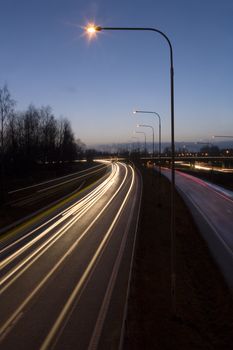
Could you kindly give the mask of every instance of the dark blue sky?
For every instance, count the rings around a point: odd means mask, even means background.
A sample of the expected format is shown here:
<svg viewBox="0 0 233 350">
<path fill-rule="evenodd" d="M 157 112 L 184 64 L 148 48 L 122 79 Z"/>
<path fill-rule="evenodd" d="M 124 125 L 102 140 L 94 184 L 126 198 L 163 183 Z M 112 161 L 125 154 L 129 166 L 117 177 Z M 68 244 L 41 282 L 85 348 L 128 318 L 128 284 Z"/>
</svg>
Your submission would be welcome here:
<svg viewBox="0 0 233 350">
<path fill-rule="evenodd" d="M 163 140 L 167 142 L 170 138 L 169 65 L 169 53 L 167 45 L 163 38 L 153 33 L 129 32 L 101 32 L 91 43 L 83 34 L 82 26 L 91 21 L 103 26 L 148 26 L 157 28 L 165 32 L 171 40 L 174 48 L 175 88 L 175 128 L 177 141 L 191 141 L 206 140 L 215 134 L 233 134 L 233 0 L 100 0 L 96 1 L 82 0 L 0 0 L 0 86 L 6 82 L 13 96 L 16 100 L 18 109 L 24 109 L 31 103 L 38 106 L 50 104 L 57 118 L 61 115 L 70 119 L 77 136 L 87 144 L 96 143 L 129 141 L 137 123 L 151 124 L 157 127 L 157 120 L 145 115 L 133 117 L 132 110 L 136 108 L 156 111 L 161 115 Z"/>
</svg>

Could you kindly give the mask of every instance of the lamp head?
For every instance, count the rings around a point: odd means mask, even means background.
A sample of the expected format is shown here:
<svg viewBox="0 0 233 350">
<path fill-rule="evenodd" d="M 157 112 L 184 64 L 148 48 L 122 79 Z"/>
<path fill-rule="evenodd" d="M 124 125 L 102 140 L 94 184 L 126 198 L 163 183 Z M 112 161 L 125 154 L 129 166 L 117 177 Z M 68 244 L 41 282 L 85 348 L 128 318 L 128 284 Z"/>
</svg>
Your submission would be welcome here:
<svg viewBox="0 0 233 350">
<path fill-rule="evenodd" d="M 93 24 L 88 24 L 85 28 L 85 30 L 88 32 L 86 33 L 93 34 L 97 32 L 102 30 L 103 29 L 99 26 L 97 26 Z"/>
<path fill-rule="evenodd" d="M 97 32 L 99 32 L 102 28 L 99 26 L 94 25 L 96 24 L 90 23 L 85 27 L 84 28 L 85 32 L 89 38 L 90 39 L 95 38 L 97 34 Z"/>
</svg>

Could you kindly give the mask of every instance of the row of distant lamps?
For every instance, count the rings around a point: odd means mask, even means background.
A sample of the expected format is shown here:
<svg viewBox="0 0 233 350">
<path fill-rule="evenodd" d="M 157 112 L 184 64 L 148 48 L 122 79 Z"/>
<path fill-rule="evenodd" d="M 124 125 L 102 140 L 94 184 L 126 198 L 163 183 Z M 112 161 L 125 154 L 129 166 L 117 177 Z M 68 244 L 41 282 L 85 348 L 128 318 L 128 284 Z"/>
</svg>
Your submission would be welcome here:
<svg viewBox="0 0 233 350">
<path fill-rule="evenodd" d="M 157 112 L 149 111 L 135 110 L 137 111 L 133 111 L 133 114 L 139 113 L 143 114 L 151 114 L 158 118 L 159 122 L 159 157 L 161 154 L 161 118 L 159 114 Z M 152 131 L 152 137 L 153 153 L 152 151 L 153 157 L 155 153 L 154 136 L 154 130 L 153 126 L 146 124 L 137 124 L 138 129 L 139 127 L 146 128 L 150 128 Z M 146 151 L 146 133 L 142 131 L 138 131 L 134 132 L 136 133 L 144 134 L 145 142 L 145 153 Z"/>
</svg>

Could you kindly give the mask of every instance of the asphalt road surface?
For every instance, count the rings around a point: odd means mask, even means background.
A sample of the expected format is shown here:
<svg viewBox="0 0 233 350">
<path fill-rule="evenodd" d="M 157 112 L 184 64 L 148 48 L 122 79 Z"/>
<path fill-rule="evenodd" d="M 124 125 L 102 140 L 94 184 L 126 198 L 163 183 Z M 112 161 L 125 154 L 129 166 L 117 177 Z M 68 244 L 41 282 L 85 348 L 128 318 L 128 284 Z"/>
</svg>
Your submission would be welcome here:
<svg viewBox="0 0 233 350">
<path fill-rule="evenodd" d="M 141 183 L 140 176 L 131 166 L 120 163 L 112 163 L 110 172 L 94 187 L 82 194 L 82 198 L 65 207 L 58 213 L 39 226 L 28 230 L 19 238 L 1 249 L 0 300 L 0 349 L 42 349 L 117 349 L 121 342 L 129 280 L 141 199 Z"/>
<path fill-rule="evenodd" d="M 176 188 L 179 190 L 192 212 L 195 220 L 213 255 L 224 275 L 229 286 L 233 291 L 233 192 L 226 190 L 221 187 L 212 184 L 208 182 L 182 172 L 176 170 Z M 170 170 L 163 167 L 162 173 L 170 179 Z"/>
<path fill-rule="evenodd" d="M 84 170 L 66 175 L 61 177 L 57 177 L 53 179 L 25 187 L 13 190 L 8 192 L 9 202 L 12 206 L 19 207 L 28 205 L 32 205 L 41 201 L 44 201 L 46 197 L 51 198 L 57 194 L 61 193 L 65 188 L 70 192 L 78 187 L 89 178 L 100 174 L 109 167 L 109 163 L 105 162 L 101 162 L 101 163 L 94 165 L 91 167 Z"/>
</svg>

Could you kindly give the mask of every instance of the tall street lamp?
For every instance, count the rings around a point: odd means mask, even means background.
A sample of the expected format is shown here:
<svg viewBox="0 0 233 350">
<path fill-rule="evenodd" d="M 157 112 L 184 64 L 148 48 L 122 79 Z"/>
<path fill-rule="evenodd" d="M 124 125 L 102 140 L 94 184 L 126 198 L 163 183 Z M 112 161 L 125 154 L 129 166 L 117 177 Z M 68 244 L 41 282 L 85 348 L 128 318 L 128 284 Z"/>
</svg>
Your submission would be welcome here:
<svg viewBox="0 0 233 350">
<path fill-rule="evenodd" d="M 154 158 L 154 128 L 150 125 L 142 124 L 138 124 L 137 127 L 142 127 L 151 128 L 152 129 L 152 133 L 153 141 L 152 140 L 153 144 L 153 154 L 152 152 Z"/>
<path fill-rule="evenodd" d="M 161 155 L 161 119 L 160 115 L 156 112 L 152 111 L 148 111 L 136 110 L 137 111 L 133 111 L 133 114 L 139 113 L 143 113 L 152 114 L 156 116 L 157 118 L 158 116 L 159 122 L 159 158 Z"/>
<path fill-rule="evenodd" d="M 96 26 L 92 24 L 86 27 L 86 30 L 89 35 L 95 35 L 97 32 L 105 30 L 116 31 L 150 31 L 155 32 L 162 36 L 166 41 L 169 47 L 170 63 L 170 98 L 171 120 L 171 154 L 172 152 L 171 161 L 171 288 L 172 308 L 173 314 L 176 314 L 175 291 L 176 280 L 175 255 L 176 250 L 175 248 L 176 244 L 175 225 L 175 151 L 174 128 L 174 78 L 173 55 L 173 49 L 170 40 L 165 33 L 157 29 L 148 27 L 106 27 Z"/>
<path fill-rule="evenodd" d="M 135 133 L 139 134 L 143 134 L 144 136 L 144 151 L 146 155 L 146 133 L 141 131 L 135 131 Z"/>
</svg>

